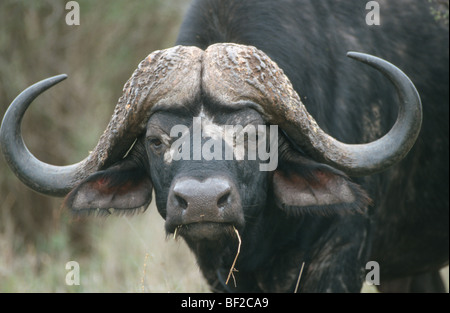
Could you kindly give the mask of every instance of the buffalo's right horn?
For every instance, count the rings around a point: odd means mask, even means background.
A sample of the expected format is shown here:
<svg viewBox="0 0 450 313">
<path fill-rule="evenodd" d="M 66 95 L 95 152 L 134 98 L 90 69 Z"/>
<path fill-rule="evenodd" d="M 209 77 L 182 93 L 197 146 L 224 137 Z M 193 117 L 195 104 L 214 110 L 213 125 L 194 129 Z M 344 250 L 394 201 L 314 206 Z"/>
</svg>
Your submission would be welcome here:
<svg viewBox="0 0 450 313">
<path fill-rule="evenodd" d="M 58 75 L 41 81 L 29 87 L 18 96 L 12 103 L 4 116 L 0 131 L 0 143 L 5 159 L 18 178 L 29 187 L 39 192 L 50 195 L 61 196 L 68 192 L 81 177 L 79 176 L 87 160 L 81 162 L 70 166 L 55 166 L 44 163 L 35 158 L 28 150 L 24 143 L 21 133 L 21 123 L 24 113 L 35 98 L 43 92 L 63 80 L 67 78 L 67 75 Z"/>
</svg>

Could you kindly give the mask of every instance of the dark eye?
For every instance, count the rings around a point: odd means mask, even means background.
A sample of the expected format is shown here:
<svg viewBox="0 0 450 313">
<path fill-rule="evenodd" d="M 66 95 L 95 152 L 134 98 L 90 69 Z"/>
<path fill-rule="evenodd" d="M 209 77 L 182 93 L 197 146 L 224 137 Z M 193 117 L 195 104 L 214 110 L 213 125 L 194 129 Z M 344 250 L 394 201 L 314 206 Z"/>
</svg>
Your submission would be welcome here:
<svg viewBox="0 0 450 313">
<path fill-rule="evenodd" d="M 162 148 L 160 147 L 164 144 L 163 143 L 160 139 L 156 138 L 153 138 L 149 140 L 149 145 L 153 148 L 157 149 Z"/>
</svg>

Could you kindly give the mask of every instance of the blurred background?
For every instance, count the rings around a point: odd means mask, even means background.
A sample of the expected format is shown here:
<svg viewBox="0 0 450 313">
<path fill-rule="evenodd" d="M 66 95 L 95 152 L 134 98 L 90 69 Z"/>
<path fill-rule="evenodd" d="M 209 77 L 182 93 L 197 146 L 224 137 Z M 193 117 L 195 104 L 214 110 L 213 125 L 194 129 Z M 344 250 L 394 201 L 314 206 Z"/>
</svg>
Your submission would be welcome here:
<svg viewBox="0 0 450 313">
<path fill-rule="evenodd" d="M 80 8 L 80 26 L 67 26 L 65 19 L 70 10 L 64 10 L 67 1 L 41 0 L 0 0 L 0 117 L 2 117 L 11 101 L 26 87 L 44 78 L 63 73 L 69 74 L 69 78 L 39 97 L 27 112 L 22 126 L 26 143 L 35 156 L 48 163 L 64 165 L 82 160 L 94 146 L 107 125 L 124 85 L 140 61 L 153 51 L 173 46 L 182 18 L 191 0 L 130 0 L 100 1 L 78 0 Z M 61 208 L 61 200 L 40 195 L 28 189 L 14 175 L 0 156 L 0 292 L 205 292 L 209 290 L 199 271 L 194 258 L 183 241 L 165 237 L 164 222 L 152 204 L 145 214 L 129 217 L 115 217 L 75 220 Z M 66 264 L 71 260 L 80 264 L 80 286 L 66 286 Z"/>
</svg>

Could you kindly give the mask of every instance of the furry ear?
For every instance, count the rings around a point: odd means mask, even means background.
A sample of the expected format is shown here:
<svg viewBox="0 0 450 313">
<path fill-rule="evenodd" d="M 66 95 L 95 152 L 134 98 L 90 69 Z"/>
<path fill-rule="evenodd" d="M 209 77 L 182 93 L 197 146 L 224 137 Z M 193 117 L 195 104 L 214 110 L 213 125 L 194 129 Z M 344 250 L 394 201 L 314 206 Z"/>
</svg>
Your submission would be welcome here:
<svg viewBox="0 0 450 313">
<path fill-rule="evenodd" d="M 152 183 L 145 170 L 127 161 L 122 162 L 106 170 L 95 173 L 90 176 L 83 181 L 68 194 L 64 202 L 64 206 L 68 208 L 75 214 L 86 214 L 95 213 L 108 215 L 117 210 L 121 213 L 131 213 L 144 211 L 150 203 L 152 199 Z"/>
<path fill-rule="evenodd" d="M 357 212 L 364 213 L 370 201 L 367 195 L 358 185 L 354 183 L 343 173 L 329 166 L 311 161 L 296 153 L 292 153 L 289 160 L 283 160 L 282 165 L 274 172 L 273 179 L 273 191 L 276 201 L 277 206 L 289 214 L 296 216 L 305 213 L 314 213 L 326 215 L 352 213 Z"/>
</svg>

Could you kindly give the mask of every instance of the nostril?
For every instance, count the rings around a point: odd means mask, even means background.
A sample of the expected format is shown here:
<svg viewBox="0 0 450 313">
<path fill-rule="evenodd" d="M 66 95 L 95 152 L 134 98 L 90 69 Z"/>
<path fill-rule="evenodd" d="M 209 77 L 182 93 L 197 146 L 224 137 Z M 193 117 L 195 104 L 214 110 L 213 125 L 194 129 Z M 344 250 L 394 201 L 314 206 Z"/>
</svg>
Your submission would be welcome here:
<svg viewBox="0 0 450 313">
<path fill-rule="evenodd" d="M 228 203 L 230 195 L 231 194 L 230 191 L 228 191 L 218 199 L 217 204 L 218 208 L 222 208 L 226 206 Z"/>
<path fill-rule="evenodd" d="M 186 210 L 188 205 L 187 201 L 185 199 L 178 195 L 175 195 L 175 198 L 179 206 L 182 210 Z"/>
</svg>

